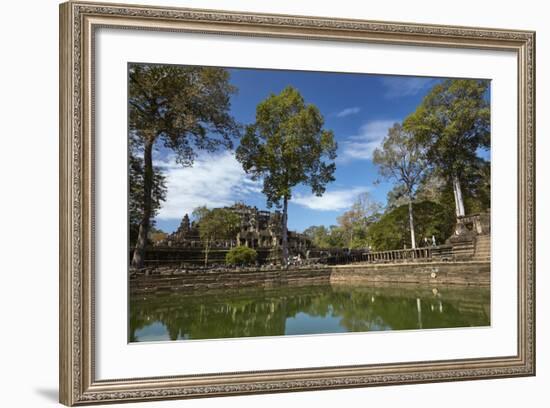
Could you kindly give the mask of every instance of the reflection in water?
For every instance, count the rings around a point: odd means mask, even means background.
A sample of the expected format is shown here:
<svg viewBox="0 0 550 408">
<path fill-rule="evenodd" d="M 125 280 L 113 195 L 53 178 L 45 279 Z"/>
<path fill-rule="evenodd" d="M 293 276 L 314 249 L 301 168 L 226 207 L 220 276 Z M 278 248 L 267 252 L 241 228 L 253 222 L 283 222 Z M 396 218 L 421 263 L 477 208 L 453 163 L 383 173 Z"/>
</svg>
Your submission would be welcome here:
<svg viewBox="0 0 550 408">
<path fill-rule="evenodd" d="M 134 342 L 168 340 L 203 339 L 329 333 L 484 326 L 490 325 L 490 288 L 453 287 L 437 288 L 413 286 L 397 287 L 328 285 L 228 290 L 195 294 L 146 294 L 132 295 L 130 302 L 130 322 L 129 341 Z"/>
</svg>

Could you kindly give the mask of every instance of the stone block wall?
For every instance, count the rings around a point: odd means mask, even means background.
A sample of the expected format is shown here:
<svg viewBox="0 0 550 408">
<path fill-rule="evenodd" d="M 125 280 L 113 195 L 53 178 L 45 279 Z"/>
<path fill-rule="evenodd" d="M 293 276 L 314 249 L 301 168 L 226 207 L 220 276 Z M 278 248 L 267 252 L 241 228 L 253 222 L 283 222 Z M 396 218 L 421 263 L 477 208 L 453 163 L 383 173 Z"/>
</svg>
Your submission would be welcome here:
<svg viewBox="0 0 550 408">
<path fill-rule="evenodd" d="M 426 263 L 402 264 L 381 264 L 359 265 L 342 265 L 332 267 L 331 282 L 348 282 L 397 283 L 435 284 L 485 285 L 490 285 L 490 262 L 424 262 Z"/>
<path fill-rule="evenodd" d="M 132 273 L 130 277 L 130 293 L 144 293 L 154 291 L 180 292 L 226 288 L 238 288 L 254 286 L 259 287 L 265 287 L 281 285 L 324 283 L 328 284 L 330 280 L 331 268 L 322 266 L 308 267 L 287 269 L 271 268 L 252 268 L 232 269 L 228 268 L 212 269 L 176 269 L 168 267 L 151 268 L 143 270 L 138 273 Z"/>
<path fill-rule="evenodd" d="M 132 272 L 130 276 L 130 293 L 164 292 L 186 292 L 227 288 L 260 287 L 339 283 L 390 283 L 394 284 L 409 283 L 431 285 L 452 284 L 486 286 L 490 285 L 490 262 L 417 262 L 406 264 L 356 264 L 327 267 L 322 265 L 284 269 L 276 268 L 251 268 L 185 269 L 175 268 L 168 266 L 148 268 L 137 272 Z"/>
</svg>

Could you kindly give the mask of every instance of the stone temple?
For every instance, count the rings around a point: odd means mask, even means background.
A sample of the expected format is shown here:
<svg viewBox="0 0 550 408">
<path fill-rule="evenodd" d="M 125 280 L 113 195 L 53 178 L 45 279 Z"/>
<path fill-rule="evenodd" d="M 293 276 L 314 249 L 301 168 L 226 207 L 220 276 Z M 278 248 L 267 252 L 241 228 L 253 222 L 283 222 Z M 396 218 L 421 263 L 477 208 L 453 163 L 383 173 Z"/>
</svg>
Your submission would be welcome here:
<svg viewBox="0 0 550 408">
<path fill-rule="evenodd" d="M 219 252 L 220 257 L 219 261 L 222 262 L 222 258 L 229 249 L 238 245 L 247 246 L 256 250 L 260 261 L 276 263 L 280 261 L 280 256 L 282 249 L 282 215 L 280 211 L 273 212 L 260 210 L 256 207 L 249 206 L 242 203 L 238 203 L 226 208 L 239 216 L 240 220 L 240 230 L 233 239 L 215 241 L 211 246 L 213 252 Z M 185 214 L 177 230 L 155 245 L 156 251 L 163 248 L 170 249 L 175 256 L 175 251 L 182 252 L 181 256 L 188 253 L 189 258 L 202 258 L 201 252 L 204 244 L 200 240 L 198 225 Z M 305 235 L 292 231 L 288 231 L 288 239 L 289 255 L 294 256 L 305 256 L 308 249 L 312 248 L 312 243 Z M 216 254 L 212 253 L 212 261 L 216 263 Z M 197 259 L 197 263 L 201 260 Z"/>
</svg>

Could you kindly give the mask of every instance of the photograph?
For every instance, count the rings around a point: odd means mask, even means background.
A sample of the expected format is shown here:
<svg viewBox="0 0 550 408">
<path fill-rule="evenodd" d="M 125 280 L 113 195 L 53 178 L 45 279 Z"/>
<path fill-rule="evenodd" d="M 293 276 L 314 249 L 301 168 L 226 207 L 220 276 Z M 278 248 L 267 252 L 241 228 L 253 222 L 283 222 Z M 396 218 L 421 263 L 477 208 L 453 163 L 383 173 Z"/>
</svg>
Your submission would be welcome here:
<svg viewBox="0 0 550 408">
<path fill-rule="evenodd" d="M 197 340 L 482 327 L 491 327 L 491 80 L 486 78 L 460 78 L 388 75 L 373 73 L 327 72 L 128 62 L 127 67 L 128 343 Z"/>
<path fill-rule="evenodd" d="M 506 385 L 537 373 L 536 338 L 536 165 L 536 26 L 504 18 L 489 6 L 476 5 L 476 18 L 406 3 L 401 10 L 383 4 L 325 9 L 280 8 L 280 4 L 254 8 L 131 4 L 107 4 L 76 0 L 59 4 L 59 188 L 43 187 L 59 194 L 58 287 L 58 310 L 59 401 L 66 406 L 233 396 L 322 391 L 324 396 L 343 388 L 381 387 L 370 396 L 404 385 L 413 392 L 432 382 L 437 399 L 445 400 L 451 382 L 507 378 Z M 44 195 L 13 176 L 33 196 L 21 202 L 33 206 Z M 529 391 L 513 394 L 520 406 Z M 472 401 L 452 399 L 466 407 Z M 487 392 L 486 402 L 499 393 Z M 34 179 L 43 172 L 28 171 Z"/>
</svg>

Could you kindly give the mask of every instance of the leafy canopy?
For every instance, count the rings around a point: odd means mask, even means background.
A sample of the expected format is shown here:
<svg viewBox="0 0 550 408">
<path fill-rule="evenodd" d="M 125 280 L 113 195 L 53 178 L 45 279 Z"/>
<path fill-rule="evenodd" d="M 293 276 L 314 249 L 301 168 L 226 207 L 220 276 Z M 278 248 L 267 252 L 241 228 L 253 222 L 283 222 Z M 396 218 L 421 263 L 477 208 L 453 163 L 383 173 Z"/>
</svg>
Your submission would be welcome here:
<svg viewBox="0 0 550 408">
<path fill-rule="evenodd" d="M 406 131 L 400 123 L 395 123 L 389 130 L 387 135 L 384 139 L 381 147 L 376 149 L 373 154 L 373 162 L 378 165 L 380 174 L 386 178 L 395 180 L 399 185 L 403 186 L 407 196 L 412 199 L 414 195 L 416 187 L 422 178 L 427 166 L 424 149 L 416 142 L 411 133 Z"/>
<path fill-rule="evenodd" d="M 336 159 L 336 145 L 332 131 L 323 129 L 324 121 L 319 109 L 313 105 L 306 105 L 303 98 L 295 88 L 288 86 L 279 95 L 272 94 L 257 106 L 255 123 L 248 126 L 236 152 L 238 161 L 243 165 L 244 170 L 256 180 L 263 179 L 263 193 L 267 196 L 268 206 L 279 205 L 282 198 L 291 199 L 291 189 L 301 183 L 311 186 L 312 192 L 319 196 L 324 193 L 326 184 L 334 180 L 335 163 L 329 161 Z"/>
<path fill-rule="evenodd" d="M 369 246 L 368 237 L 368 228 L 377 218 L 382 209 L 381 205 L 372 199 L 368 193 L 364 193 L 359 195 L 349 210 L 345 212 L 337 218 L 340 236 L 344 239 L 345 247 L 352 248 L 365 248 Z"/>
<path fill-rule="evenodd" d="M 129 160 L 128 178 L 129 182 L 129 194 L 128 209 L 129 217 L 130 239 L 131 245 L 135 245 L 137 238 L 140 223 L 144 216 L 143 206 L 144 186 L 144 176 L 143 159 L 135 155 L 130 152 L 128 160 Z M 150 224 L 154 227 L 154 219 L 166 197 L 167 190 L 165 176 L 158 170 L 154 172 L 151 193 L 151 211 Z"/>
<path fill-rule="evenodd" d="M 209 243 L 218 240 L 234 239 L 240 228 L 240 217 L 233 212 L 225 208 L 216 208 L 209 210 L 205 205 L 194 210 L 193 215 L 198 224 L 199 234 L 203 242 Z"/>
<path fill-rule="evenodd" d="M 409 222 L 408 205 L 403 205 L 387 212 L 376 222 L 370 226 L 368 232 L 374 251 L 403 249 L 404 247 L 411 248 L 411 239 L 409 227 Z M 412 204 L 415 216 L 415 232 L 420 239 L 418 244 L 422 245 L 424 237 L 430 238 L 434 235 L 438 244 L 445 241 L 451 234 L 455 224 L 455 220 L 452 208 L 446 207 L 439 204 L 427 201 Z"/>
<path fill-rule="evenodd" d="M 367 192 L 359 195 L 350 209 L 337 218 L 338 225 L 333 225 L 328 228 L 322 225 L 318 226 L 311 226 L 304 230 L 304 234 L 310 238 L 315 247 L 320 248 L 366 248 L 370 246 L 368 231 L 371 225 L 379 219 L 382 206 L 377 202 L 371 199 Z"/>
<path fill-rule="evenodd" d="M 464 173 L 479 162 L 478 149 L 488 149 L 490 145 L 490 105 L 487 95 L 490 83 L 488 80 L 447 80 L 433 87 L 413 114 L 406 118 L 403 125 L 405 129 L 413 133 L 417 142 L 426 148 L 426 155 L 429 163 L 433 166 L 447 178 L 457 177 L 461 180 Z"/>
<path fill-rule="evenodd" d="M 197 149 L 212 151 L 220 147 L 232 148 L 232 137 L 239 136 L 239 127 L 230 114 L 230 96 L 236 92 L 236 88 L 229 83 L 229 72 L 221 68 L 146 64 L 132 64 L 129 68 L 129 124 L 130 134 L 136 137 L 142 143 L 152 143 L 158 138 L 163 142 L 165 147 L 175 151 L 178 163 L 187 166 L 192 165 Z"/>
</svg>

